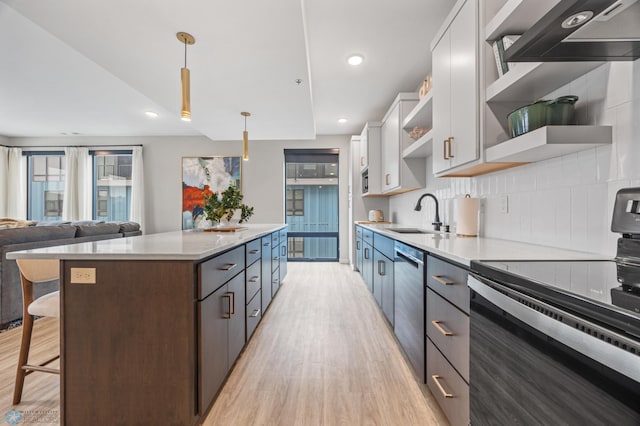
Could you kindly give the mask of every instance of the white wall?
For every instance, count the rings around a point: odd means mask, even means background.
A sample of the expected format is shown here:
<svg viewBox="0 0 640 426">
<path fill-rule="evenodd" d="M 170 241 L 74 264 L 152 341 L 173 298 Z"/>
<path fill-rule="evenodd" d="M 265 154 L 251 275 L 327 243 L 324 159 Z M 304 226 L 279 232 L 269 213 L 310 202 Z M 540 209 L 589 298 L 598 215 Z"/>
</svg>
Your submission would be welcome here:
<svg viewBox="0 0 640 426">
<path fill-rule="evenodd" d="M 147 233 L 154 233 L 172 231 L 181 229 L 181 158 L 193 156 L 242 156 L 241 141 L 212 141 L 204 137 L 180 136 L 166 136 L 164 137 L 102 137 L 46 138 L 11 138 L 7 144 L 18 146 L 37 146 L 98 145 L 107 147 L 113 145 L 143 145 L 145 181 L 145 217 Z M 340 176 L 340 187 L 339 191 L 340 203 L 340 257 L 343 262 L 348 262 L 348 184 L 350 137 L 344 136 L 320 136 L 314 141 L 249 141 L 250 161 L 242 164 L 242 190 L 244 197 L 243 202 L 255 207 L 254 216 L 250 219 L 250 223 L 284 223 L 284 148 L 340 148 L 339 172 Z"/>
<path fill-rule="evenodd" d="M 633 62 L 607 63 L 545 97 L 550 99 L 562 95 L 574 94 L 580 97 L 576 111 L 579 124 L 613 125 L 613 145 L 593 149 L 474 178 L 431 178 L 424 190 L 392 197 L 390 201 L 390 211 L 395 222 L 431 228 L 434 210 L 431 200 L 424 200 L 422 213 L 413 211 L 416 199 L 424 192 L 432 192 L 442 201 L 441 214 L 443 222 L 455 225 L 455 214 L 452 200 L 467 193 L 483 199 L 480 217 L 481 236 L 522 241 L 564 248 L 614 255 L 618 236 L 610 231 L 613 203 L 617 190 L 624 187 L 640 186 L 640 59 Z M 503 195 L 508 197 L 508 213 L 500 213 L 500 199 Z M 427 158 L 429 170 L 431 158 Z M 427 176 L 433 176 L 430 169 Z"/>
</svg>

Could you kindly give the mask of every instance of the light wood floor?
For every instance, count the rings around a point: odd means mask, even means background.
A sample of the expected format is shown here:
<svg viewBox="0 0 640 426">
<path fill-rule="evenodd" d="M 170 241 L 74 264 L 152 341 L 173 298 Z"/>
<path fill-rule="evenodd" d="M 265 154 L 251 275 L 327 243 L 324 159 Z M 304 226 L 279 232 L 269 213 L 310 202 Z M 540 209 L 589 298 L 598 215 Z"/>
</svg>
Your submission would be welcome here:
<svg viewBox="0 0 640 426">
<path fill-rule="evenodd" d="M 291 263 L 286 280 L 227 381 L 211 411 L 203 423 L 208 425 L 447 425 L 446 420 L 430 395 L 415 379 L 379 309 L 359 276 L 346 265 L 334 263 Z M 47 374 L 31 374 L 26 380 L 21 405 L 11 406 L 21 329 L 0 333 L 0 422 L 9 409 L 42 412 L 59 412 L 59 377 Z M 36 321 L 31 357 L 32 363 L 58 351 L 59 322 L 49 318 Z"/>
<path fill-rule="evenodd" d="M 447 423 L 432 397 L 418 384 L 406 362 L 386 321 L 358 274 L 345 265 L 334 263 L 290 263 L 287 278 L 230 376 L 206 420 L 205 425 L 442 425 Z"/>
</svg>

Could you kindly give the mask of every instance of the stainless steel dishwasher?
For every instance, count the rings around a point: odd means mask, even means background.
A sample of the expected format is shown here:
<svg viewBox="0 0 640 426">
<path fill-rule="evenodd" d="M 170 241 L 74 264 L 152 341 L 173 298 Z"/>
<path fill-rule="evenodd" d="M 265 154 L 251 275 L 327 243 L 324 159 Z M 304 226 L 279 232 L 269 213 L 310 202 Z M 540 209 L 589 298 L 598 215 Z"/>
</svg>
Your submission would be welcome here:
<svg viewBox="0 0 640 426">
<path fill-rule="evenodd" d="M 396 336 L 411 362 L 417 374 L 424 384 L 425 380 L 425 308 L 424 254 L 422 251 L 396 241 L 394 253 L 395 301 L 395 323 L 394 328 Z"/>
</svg>

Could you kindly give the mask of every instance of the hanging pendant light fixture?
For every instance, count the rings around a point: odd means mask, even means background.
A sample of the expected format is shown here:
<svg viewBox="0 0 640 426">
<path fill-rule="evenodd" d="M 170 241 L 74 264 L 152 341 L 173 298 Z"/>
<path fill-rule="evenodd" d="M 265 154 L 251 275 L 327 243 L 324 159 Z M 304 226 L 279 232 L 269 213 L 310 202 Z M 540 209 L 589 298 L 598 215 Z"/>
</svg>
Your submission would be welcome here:
<svg viewBox="0 0 640 426">
<path fill-rule="evenodd" d="M 187 67 L 187 45 L 193 45 L 195 42 L 195 38 L 191 35 L 185 32 L 178 32 L 176 35 L 179 41 L 184 44 L 185 54 L 185 64 L 183 68 L 181 68 L 181 86 L 182 98 L 181 119 L 184 121 L 191 121 L 190 94 L 190 71 Z"/>
<path fill-rule="evenodd" d="M 244 116 L 244 121 L 243 142 L 243 158 L 244 162 L 249 160 L 248 139 L 248 133 L 246 129 L 246 123 L 247 117 L 252 115 L 248 112 L 241 112 L 241 115 Z"/>
</svg>

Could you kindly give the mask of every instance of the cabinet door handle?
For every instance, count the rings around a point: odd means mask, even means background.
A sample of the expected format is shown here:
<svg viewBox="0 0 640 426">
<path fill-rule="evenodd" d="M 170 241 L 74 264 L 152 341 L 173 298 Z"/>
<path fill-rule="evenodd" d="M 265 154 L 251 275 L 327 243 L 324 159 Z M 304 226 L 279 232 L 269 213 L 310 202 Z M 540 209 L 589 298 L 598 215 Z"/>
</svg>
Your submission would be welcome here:
<svg viewBox="0 0 640 426">
<path fill-rule="evenodd" d="M 281 256 L 286 256 L 287 247 L 284 245 L 283 244 L 281 252 Z"/>
<path fill-rule="evenodd" d="M 358 241 L 360 240 L 356 241 L 356 249 L 359 250 L 360 250 L 360 241 Z"/>
<path fill-rule="evenodd" d="M 448 139 L 444 139 L 446 140 L 443 140 L 443 158 L 444 160 L 448 160 L 449 158 L 447 155 L 447 143 Z"/>
<path fill-rule="evenodd" d="M 253 251 L 252 249 L 249 253 L 251 254 L 255 254 L 259 253 L 259 250 L 255 249 Z"/>
<path fill-rule="evenodd" d="M 254 318 L 258 316 L 259 315 L 261 311 L 260 309 L 255 309 L 257 310 L 254 310 L 252 314 L 251 313 L 250 317 Z"/>
<path fill-rule="evenodd" d="M 231 304 L 232 293 L 230 292 L 228 292 L 224 294 L 223 293 L 222 298 L 227 298 L 228 305 L 227 314 L 226 312 L 223 316 L 224 319 L 230 319 L 232 314 L 232 302 Z"/>
<path fill-rule="evenodd" d="M 364 248 L 364 257 L 365 259 L 369 259 L 368 248 Z"/>
<path fill-rule="evenodd" d="M 440 382 L 441 376 L 437 375 L 432 375 L 431 377 L 436 384 L 438 388 L 442 394 L 445 398 L 453 398 L 454 395 L 446 391 Z"/>
<path fill-rule="evenodd" d="M 364 166 L 364 158 L 365 157 L 361 156 L 360 161 L 360 165 L 363 166 Z"/>
<path fill-rule="evenodd" d="M 441 321 L 436 320 L 432 320 L 432 323 L 436 328 L 439 332 L 445 336 L 449 337 L 454 335 L 453 333 L 447 330 L 441 325 Z"/>
<path fill-rule="evenodd" d="M 390 185 L 390 174 L 386 174 L 385 177 L 385 183 L 386 185 Z"/>
<path fill-rule="evenodd" d="M 379 260 L 378 263 L 378 273 L 380 276 L 384 276 L 385 274 L 385 270 L 384 265 L 385 267 L 385 263 L 383 260 Z"/>
<path fill-rule="evenodd" d="M 236 267 L 238 265 L 234 263 L 230 263 L 223 266 L 219 268 L 219 269 L 223 271 L 229 271 Z"/>
<path fill-rule="evenodd" d="M 230 315 L 234 315 L 235 313 L 235 293 L 233 292 L 229 292 L 231 297 L 230 298 Z"/>
<path fill-rule="evenodd" d="M 443 285 L 454 285 L 455 283 L 456 282 L 445 279 L 438 275 L 432 275 L 432 278 Z"/>
<path fill-rule="evenodd" d="M 454 158 L 454 156 L 452 153 L 452 142 L 454 138 L 455 137 L 450 137 L 447 139 L 448 143 L 448 157 L 450 158 Z"/>
<path fill-rule="evenodd" d="M 253 283 L 257 282 L 260 277 L 258 276 L 254 276 L 249 279 L 250 284 L 251 283 Z"/>
</svg>

